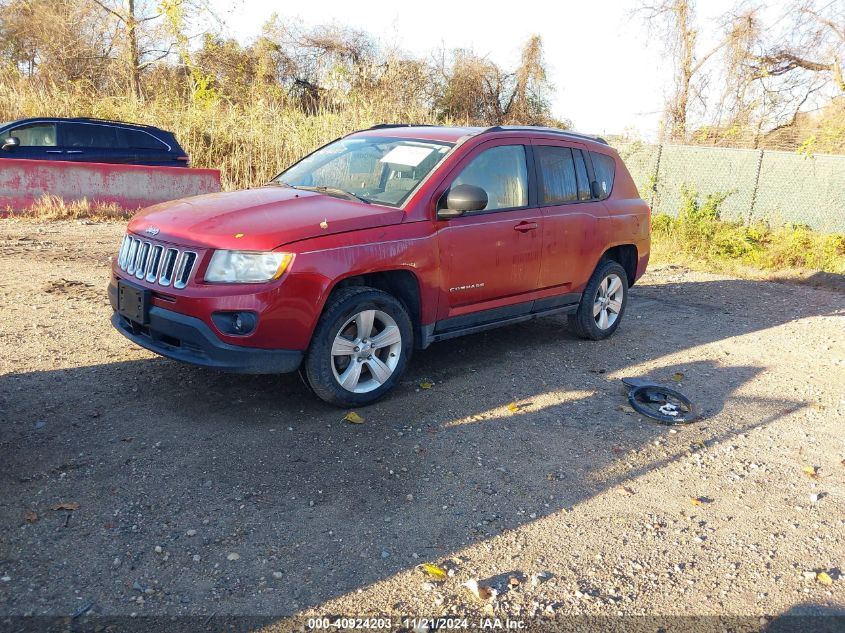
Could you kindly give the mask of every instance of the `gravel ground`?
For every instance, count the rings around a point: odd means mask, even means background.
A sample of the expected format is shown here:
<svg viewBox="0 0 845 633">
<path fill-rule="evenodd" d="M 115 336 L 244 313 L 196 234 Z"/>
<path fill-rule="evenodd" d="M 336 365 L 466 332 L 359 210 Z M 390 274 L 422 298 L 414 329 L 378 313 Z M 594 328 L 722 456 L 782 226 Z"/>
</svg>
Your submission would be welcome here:
<svg viewBox="0 0 845 633">
<path fill-rule="evenodd" d="M 845 299 L 842 293 L 800 286 L 744 280 L 667 266 L 653 268 L 633 290 L 625 321 L 611 341 L 581 342 L 566 331 L 564 319 L 550 318 L 444 343 L 416 353 L 404 381 L 390 398 L 358 412 L 366 421 L 356 426 L 308 394 L 297 376 L 233 376 L 181 365 L 143 351 L 112 330 L 105 290 L 109 260 L 124 229 L 118 224 L 1 222 L 0 227 L 0 568 L 0 615 L 69 615 L 89 606 L 92 613 L 154 615 L 205 614 L 393 614 L 563 618 L 566 614 L 759 615 L 845 612 Z M 643 375 L 680 387 L 705 413 L 700 422 L 675 429 L 651 423 L 628 411 L 620 377 Z M 418 566 L 432 562 L 448 572 L 444 579 L 429 577 Z M 463 585 L 473 578 L 480 586 L 481 599 Z"/>
</svg>

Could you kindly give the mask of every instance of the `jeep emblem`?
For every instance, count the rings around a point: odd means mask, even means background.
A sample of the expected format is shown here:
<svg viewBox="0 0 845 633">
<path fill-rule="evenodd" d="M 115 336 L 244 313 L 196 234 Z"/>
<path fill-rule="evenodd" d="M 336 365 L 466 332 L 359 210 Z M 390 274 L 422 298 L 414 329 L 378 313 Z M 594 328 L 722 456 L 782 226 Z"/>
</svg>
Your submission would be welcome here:
<svg viewBox="0 0 845 633">
<path fill-rule="evenodd" d="M 160 229 L 154 226 L 150 226 L 145 229 L 145 233 L 149 234 L 149 235 L 153 236 L 157 235 L 160 231 Z"/>
</svg>

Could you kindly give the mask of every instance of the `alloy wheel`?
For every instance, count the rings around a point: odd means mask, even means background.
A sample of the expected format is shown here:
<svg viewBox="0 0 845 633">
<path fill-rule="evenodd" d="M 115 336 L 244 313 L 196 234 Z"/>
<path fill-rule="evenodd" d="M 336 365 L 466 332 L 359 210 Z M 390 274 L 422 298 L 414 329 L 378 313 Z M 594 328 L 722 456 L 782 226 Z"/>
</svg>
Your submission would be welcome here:
<svg viewBox="0 0 845 633">
<path fill-rule="evenodd" d="M 602 330 L 606 330 L 614 325 L 622 310 L 624 295 L 624 287 L 622 281 L 618 275 L 614 274 L 610 274 L 603 279 L 598 288 L 593 307 L 593 314 L 597 327 Z"/>
<path fill-rule="evenodd" d="M 368 309 L 360 312 L 348 319 L 339 330 L 333 342 L 331 350 L 331 363 L 334 376 L 340 386 L 353 393 L 368 393 L 378 388 L 390 379 L 398 365 L 402 346 L 401 332 L 395 320 L 388 314 L 380 310 Z"/>
</svg>

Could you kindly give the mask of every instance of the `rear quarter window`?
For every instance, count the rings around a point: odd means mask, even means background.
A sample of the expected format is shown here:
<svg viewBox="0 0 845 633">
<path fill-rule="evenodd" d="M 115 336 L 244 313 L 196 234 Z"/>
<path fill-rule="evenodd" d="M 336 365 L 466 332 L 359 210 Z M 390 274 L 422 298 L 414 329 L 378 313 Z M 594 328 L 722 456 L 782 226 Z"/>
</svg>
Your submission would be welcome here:
<svg viewBox="0 0 845 633">
<path fill-rule="evenodd" d="M 121 128 L 123 139 L 122 143 L 124 147 L 135 149 L 144 149 L 165 151 L 168 149 L 166 144 L 147 132 L 125 128 Z"/>
<path fill-rule="evenodd" d="M 600 199 L 606 199 L 611 193 L 613 186 L 615 174 L 615 161 L 613 157 L 595 152 L 590 152 L 596 179 L 599 187 Z"/>
</svg>

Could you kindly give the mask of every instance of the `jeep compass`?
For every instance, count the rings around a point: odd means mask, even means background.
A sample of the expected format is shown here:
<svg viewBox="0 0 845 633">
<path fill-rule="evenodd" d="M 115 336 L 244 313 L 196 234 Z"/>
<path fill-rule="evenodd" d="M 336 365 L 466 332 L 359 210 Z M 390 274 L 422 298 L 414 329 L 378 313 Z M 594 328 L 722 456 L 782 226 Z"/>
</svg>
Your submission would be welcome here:
<svg viewBox="0 0 845 633">
<path fill-rule="evenodd" d="M 414 351 L 445 339 L 552 314 L 567 314 L 574 333 L 591 340 L 607 338 L 618 328 L 625 312 L 629 289 L 645 271 L 649 256 L 650 212 L 616 151 L 601 139 L 550 128 L 497 126 L 488 128 L 381 125 L 340 138 L 305 157 L 260 188 L 199 196 L 151 206 L 131 219 L 113 265 L 109 291 L 115 328 L 138 345 L 170 358 L 207 367 L 243 373 L 279 373 L 300 370 L 318 398 L 340 406 L 364 405 L 380 398 L 398 382 Z"/>
</svg>

